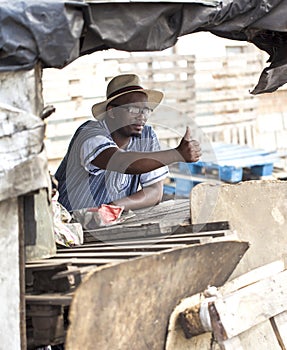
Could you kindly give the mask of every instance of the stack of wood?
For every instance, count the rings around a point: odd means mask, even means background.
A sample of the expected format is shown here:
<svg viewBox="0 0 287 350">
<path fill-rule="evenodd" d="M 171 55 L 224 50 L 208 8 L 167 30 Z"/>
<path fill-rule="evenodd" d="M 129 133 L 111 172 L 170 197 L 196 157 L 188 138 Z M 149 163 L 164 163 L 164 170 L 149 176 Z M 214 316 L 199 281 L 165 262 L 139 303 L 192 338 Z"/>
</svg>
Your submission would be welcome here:
<svg viewBox="0 0 287 350">
<path fill-rule="evenodd" d="M 105 227 L 85 234 L 86 240 L 82 246 L 58 249 L 55 257 L 30 262 L 26 264 L 26 305 L 28 350 L 39 346 L 65 343 L 66 349 L 128 349 L 131 343 L 137 349 L 143 349 L 147 341 L 151 349 L 162 349 L 165 343 L 166 329 L 170 313 L 179 300 L 200 291 L 210 283 L 217 286 L 222 286 L 229 277 L 245 252 L 248 248 L 248 243 L 236 240 L 227 222 L 208 223 L 192 225 L 190 221 L 190 208 L 188 200 L 162 202 L 159 206 L 138 211 L 134 218 L 113 227 Z"/>
</svg>

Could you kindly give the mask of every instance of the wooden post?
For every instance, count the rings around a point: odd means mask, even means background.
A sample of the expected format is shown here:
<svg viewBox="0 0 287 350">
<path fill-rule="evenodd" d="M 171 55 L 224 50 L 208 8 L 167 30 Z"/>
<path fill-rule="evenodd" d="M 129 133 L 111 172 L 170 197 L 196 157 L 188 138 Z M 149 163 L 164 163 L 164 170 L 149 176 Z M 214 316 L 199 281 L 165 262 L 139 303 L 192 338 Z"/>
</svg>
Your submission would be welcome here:
<svg viewBox="0 0 287 350">
<path fill-rule="evenodd" d="M 20 261 L 19 242 L 18 203 L 17 198 L 12 198 L 0 202 L 1 222 L 0 248 L 1 250 L 0 256 L 1 266 L 0 277 L 1 281 L 0 286 L 1 311 L 0 324 L 0 330 L 1 346 L 5 349 L 24 349 L 25 340 L 21 341 L 21 332 L 24 315 L 20 316 L 20 309 L 22 309 L 20 301 L 21 297 L 20 282 Z"/>
<path fill-rule="evenodd" d="M 26 340 L 25 313 L 25 258 L 24 235 L 23 194 L 19 189 L 19 185 L 22 181 L 21 177 L 17 178 L 17 182 L 11 185 L 12 191 L 2 187 L 13 180 L 5 178 L 5 172 L 2 168 L 2 173 L 0 177 L 1 184 L 0 189 L 1 198 L 0 205 L 1 220 L 0 239 L 0 292 L 1 306 L 0 329 L 1 348 L 6 349 L 23 350 L 27 348 Z M 29 71 L 5 72 L 0 73 L 0 82 L 1 86 L 0 99 L 0 103 L 7 106 L 14 107 L 35 115 L 39 115 L 43 107 L 42 98 L 41 75 L 41 66 L 37 66 Z M 10 144 L 5 142 L 5 137 L 9 138 L 10 134 L 17 132 L 18 128 L 17 123 L 13 124 L 13 120 L 5 118 L 5 112 L 2 111 L 0 118 L 0 139 L 3 139 L 4 147 L 7 143 L 7 149 L 12 154 Z M 17 147 L 15 147 L 15 159 L 22 158 L 17 152 Z"/>
</svg>

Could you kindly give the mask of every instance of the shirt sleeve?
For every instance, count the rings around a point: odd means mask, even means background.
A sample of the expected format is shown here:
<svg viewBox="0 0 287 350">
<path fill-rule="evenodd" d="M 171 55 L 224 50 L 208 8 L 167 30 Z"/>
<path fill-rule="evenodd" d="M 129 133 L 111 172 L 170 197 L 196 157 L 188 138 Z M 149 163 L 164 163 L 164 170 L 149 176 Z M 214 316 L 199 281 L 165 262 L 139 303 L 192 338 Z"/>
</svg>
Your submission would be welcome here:
<svg viewBox="0 0 287 350">
<path fill-rule="evenodd" d="M 146 187 L 151 185 L 157 182 L 165 179 L 169 174 L 169 170 L 167 166 L 163 166 L 163 167 L 147 173 L 141 174 L 140 178 L 140 182 L 142 187 Z"/>
<path fill-rule="evenodd" d="M 111 147 L 117 147 L 116 143 L 111 139 L 106 136 L 102 135 L 99 135 L 88 139 L 82 144 L 80 154 L 81 161 L 81 165 L 85 168 L 85 170 L 95 175 L 101 172 L 105 170 L 100 169 L 92 164 L 91 162 L 102 152 L 107 149 Z"/>
</svg>

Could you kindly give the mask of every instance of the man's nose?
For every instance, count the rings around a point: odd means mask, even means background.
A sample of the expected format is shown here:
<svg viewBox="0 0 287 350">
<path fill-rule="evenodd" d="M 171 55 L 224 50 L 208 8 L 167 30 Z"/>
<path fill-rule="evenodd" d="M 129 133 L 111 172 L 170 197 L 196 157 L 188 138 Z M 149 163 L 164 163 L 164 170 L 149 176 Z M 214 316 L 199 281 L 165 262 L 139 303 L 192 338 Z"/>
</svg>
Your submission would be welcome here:
<svg viewBox="0 0 287 350">
<path fill-rule="evenodd" d="M 136 119 L 142 121 L 146 121 L 147 119 L 147 118 L 143 111 L 141 111 L 139 115 L 137 115 Z"/>
</svg>

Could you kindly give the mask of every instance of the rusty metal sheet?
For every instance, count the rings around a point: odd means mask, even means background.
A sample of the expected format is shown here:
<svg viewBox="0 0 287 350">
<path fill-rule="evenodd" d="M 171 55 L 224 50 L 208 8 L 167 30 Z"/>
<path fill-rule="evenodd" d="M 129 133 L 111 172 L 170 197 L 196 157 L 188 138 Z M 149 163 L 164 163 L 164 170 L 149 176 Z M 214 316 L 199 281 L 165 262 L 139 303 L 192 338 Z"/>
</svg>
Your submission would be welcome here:
<svg viewBox="0 0 287 350">
<path fill-rule="evenodd" d="M 230 241 L 194 245 L 154 254 L 150 256 L 134 259 L 121 263 L 96 269 L 88 275 L 75 292 L 69 315 L 70 322 L 65 346 L 66 350 L 77 350 L 82 348 L 86 350 L 135 349 L 140 350 L 149 349 L 164 349 L 166 335 L 169 317 L 176 304 L 183 298 L 197 293 L 210 285 L 220 286 L 226 281 L 248 248 L 248 242 Z"/>
</svg>

